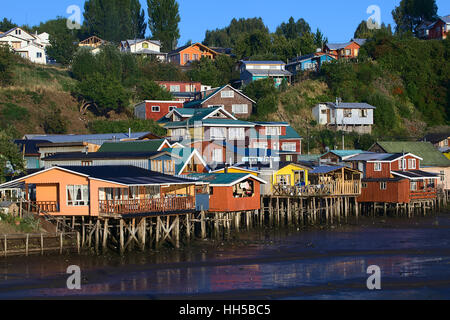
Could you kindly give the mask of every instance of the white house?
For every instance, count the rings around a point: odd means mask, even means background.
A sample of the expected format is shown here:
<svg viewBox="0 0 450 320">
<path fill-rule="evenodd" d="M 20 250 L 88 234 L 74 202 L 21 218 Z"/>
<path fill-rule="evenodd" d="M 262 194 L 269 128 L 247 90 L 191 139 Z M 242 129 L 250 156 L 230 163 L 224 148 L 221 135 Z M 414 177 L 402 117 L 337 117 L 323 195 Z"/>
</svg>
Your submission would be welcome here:
<svg viewBox="0 0 450 320">
<path fill-rule="evenodd" d="M 279 87 L 284 79 L 289 82 L 292 75 L 290 72 L 285 69 L 286 64 L 282 61 L 248 61 L 240 60 L 240 79 L 244 85 L 247 85 L 253 81 L 259 80 L 261 79 L 270 78 L 274 80 L 275 86 Z"/>
<path fill-rule="evenodd" d="M 48 39 L 48 35 L 43 34 L 39 35 L 32 35 L 20 28 L 16 27 L 0 35 L 0 45 L 6 45 L 10 47 L 12 51 L 16 52 L 23 57 L 35 63 L 42 64 L 46 64 L 47 61 L 45 51 L 45 47 L 49 45 Z"/>
<path fill-rule="evenodd" d="M 328 102 L 324 103 L 320 103 L 313 108 L 313 116 L 320 126 L 321 125 L 328 126 L 336 130 L 340 130 L 348 132 L 357 132 L 362 134 L 367 133 L 371 133 L 374 122 L 374 110 L 377 108 L 366 103 L 344 103 L 337 100 L 336 103 Z"/>
<path fill-rule="evenodd" d="M 167 53 L 163 53 L 159 50 L 161 50 L 161 42 L 157 40 L 136 39 L 138 40 L 130 40 L 122 41 L 119 48 L 123 52 L 130 52 L 130 53 L 144 56 L 148 57 L 149 56 L 154 56 L 163 62 L 167 60 Z"/>
</svg>

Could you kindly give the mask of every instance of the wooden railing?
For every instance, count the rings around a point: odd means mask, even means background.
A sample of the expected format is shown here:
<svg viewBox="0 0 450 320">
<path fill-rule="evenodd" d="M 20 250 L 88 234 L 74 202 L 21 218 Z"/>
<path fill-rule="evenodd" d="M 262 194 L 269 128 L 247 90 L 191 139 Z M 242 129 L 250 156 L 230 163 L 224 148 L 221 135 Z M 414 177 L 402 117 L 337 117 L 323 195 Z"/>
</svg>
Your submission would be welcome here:
<svg viewBox="0 0 450 320">
<path fill-rule="evenodd" d="M 411 191 L 410 194 L 410 198 L 411 200 L 422 199 L 428 199 L 437 197 L 437 190 L 433 188 L 426 188 L 426 189 L 415 191 Z"/>
<path fill-rule="evenodd" d="M 58 202 L 54 201 L 31 201 L 25 203 L 25 206 L 29 206 L 28 211 L 37 213 L 42 211 L 48 213 L 54 213 L 59 212 L 59 206 Z"/>
<path fill-rule="evenodd" d="M 159 213 L 173 212 L 189 210 L 195 210 L 195 198 L 191 196 L 187 197 L 179 197 L 155 199 L 141 199 L 119 200 L 99 200 L 99 211 L 101 215 L 120 215 L 158 212 Z"/>
<path fill-rule="evenodd" d="M 299 186 L 273 185 L 273 195 L 278 196 L 318 196 L 353 195 L 361 195 L 361 185 L 359 181 L 347 181 L 343 183 L 338 181 L 319 185 L 310 185 L 301 187 Z"/>
</svg>

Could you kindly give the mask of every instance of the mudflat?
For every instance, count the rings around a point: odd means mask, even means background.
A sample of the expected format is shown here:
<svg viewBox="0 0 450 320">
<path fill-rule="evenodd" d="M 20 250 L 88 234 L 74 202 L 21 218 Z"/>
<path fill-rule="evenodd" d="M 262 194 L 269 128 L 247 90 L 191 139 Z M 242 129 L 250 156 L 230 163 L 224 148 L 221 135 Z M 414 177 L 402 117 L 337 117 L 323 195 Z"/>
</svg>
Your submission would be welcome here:
<svg viewBox="0 0 450 320">
<path fill-rule="evenodd" d="M 114 299 L 305 299 L 450 299 L 450 213 L 411 219 L 381 218 L 364 218 L 347 225 L 303 230 L 290 229 L 241 231 L 230 239 L 218 241 L 196 241 L 180 250 L 168 249 L 139 253 L 128 253 L 122 257 L 114 253 L 100 256 L 90 254 L 76 255 L 0 258 L 0 299 L 58 298 L 65 299 L 87 298 Z M 66 283 L 69 276 L 66 271 L 70 265 L 78 265 L 81 271 L 81 290 L 68 290 Z M 368 290 L 366 283 L 368 277 L 367 268 L 372 265 L 380 266 L 381 274 L 381 290 Z"/>
</svg>

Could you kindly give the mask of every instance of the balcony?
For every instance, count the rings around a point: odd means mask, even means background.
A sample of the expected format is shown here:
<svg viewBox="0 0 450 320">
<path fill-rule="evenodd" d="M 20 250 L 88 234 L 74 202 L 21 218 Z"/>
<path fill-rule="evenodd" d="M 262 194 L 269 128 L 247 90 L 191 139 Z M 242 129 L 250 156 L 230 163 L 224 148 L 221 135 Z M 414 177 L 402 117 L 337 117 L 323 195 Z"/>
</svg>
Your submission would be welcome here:
<svg viewBox="0 0 450 320">
<path fill-rule="evenodd" d="M 361 193 L 361 185 L 359 181 L 347 181 L 343 183 L 339 181 L 335 182 L 317 185 L 299 186 L 290 186 L 279 184 L 273 186 L 273 195 L 278 196 L 296 196 L 300 197 L 309 196 L 359 196 Z"/>
<path fill-rule="evenodd" d="M 186 211 L 195 211 L 196 208 L 195 203 L 195 197 L 190 196 L 186 197 L 178 197 L 154 199 L 140 199 L 118 200 L 99 200 L 99 212 L 101 216 L 127 215 L 157 213 L 174 213 Z"/>
<path fill-rule="evenodd" d="M 29 212 L 40 213 L 57 213 L 60 211 L 59 207 L 59 203 L 55 201 L 30 201 L 25 204 L 25 206 L 27 206 Z"/>
</svg>

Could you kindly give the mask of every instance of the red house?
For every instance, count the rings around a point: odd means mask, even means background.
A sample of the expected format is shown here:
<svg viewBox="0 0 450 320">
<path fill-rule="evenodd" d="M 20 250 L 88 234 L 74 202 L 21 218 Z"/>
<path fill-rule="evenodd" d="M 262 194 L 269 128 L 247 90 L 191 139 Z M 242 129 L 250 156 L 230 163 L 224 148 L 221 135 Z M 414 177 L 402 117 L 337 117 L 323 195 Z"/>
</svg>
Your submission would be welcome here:
<svg viewBox="0 0 450 320">
<path fill-rule="evenodd" d="M 345 160 L 352 163 L 353 168 L 364 172 L 364 176 L 362 182 L 361 196 L 358 198 L 358 202 L 400 203 L 401 204 L 410 203 L 416 200 L 436 199 L 437 191 L 436 187 L 438 176 L 434 174 L 426 172 L 420 170 L 420 164 L 421 158 L 410 153 L 405 154 L 401 153 L 397 154 L 377 153 L 363 153 Z"/>
<path fill-rule="evenodd" d="M 324 52 L 332 56 L 336 59 L 346 59 L 357 58 L 359 55 L 359 51 L 362 45 L 365 41 L 365 39 L 353 39 L 347 43 L 329 43 L 324 46 Z"/>
<path fill-rule="evenodd" d="M 450 15 L 448 15 L 444 17 L 441 17 L 436 21 L 429 26 L 428 27 L 428 39 L 436 39 L 443 40 L 447 38 L 447 35 L 450 28 Z"/>
<path fill-rule="evenodd" d="M 160 119 L 166 115 L 171 111 L 175 109 L 183 108 L 184 102 L 180 101 L 165 101 L 149 100 L 145 100 L 135 106 L 135 116 L 140 119 L 148 120 L 151 119 L 155 121 Z"/>
<path fill-rule="evenodd" d="M 267 182 L 251 174 L 243 173 L 209 173 L 207 174 L 191 174 L 187 177 L 199 179 L 199 181 L 208 182 L 210 186 L 209 212 L 234 212 L 258 210 L 261 208 L 260 189 L 261 182 L 264 185 Z"/>
</svg>

